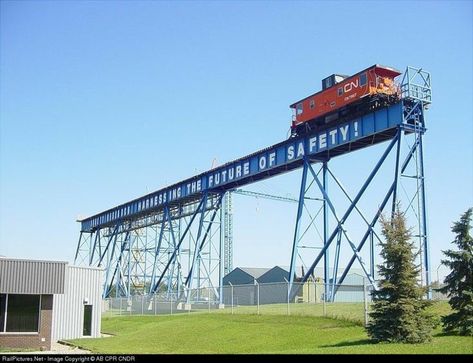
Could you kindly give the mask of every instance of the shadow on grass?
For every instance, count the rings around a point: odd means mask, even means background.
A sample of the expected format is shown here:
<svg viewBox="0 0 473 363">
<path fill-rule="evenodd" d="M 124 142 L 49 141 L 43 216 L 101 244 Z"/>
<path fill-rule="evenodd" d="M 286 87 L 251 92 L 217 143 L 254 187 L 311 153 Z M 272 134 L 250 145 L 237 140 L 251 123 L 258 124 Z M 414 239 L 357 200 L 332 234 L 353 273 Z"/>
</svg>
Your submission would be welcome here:
<svg viewBox="0 0 473 363">
<path fill-rule="evenodd" d="M 442 331 L 437 333 L 436 333 L 431 336 L 436 337 L 464 337 L 461 335 L 457 332 L 446 332 Z"/>
<path fill-rule="evenodd" d="M 368 339 L 359 339 L 361 340 L 349 341 L 345 341 L 334 344 L 328 345 L 319 346 L 322 348 L 344 347 L 347 346 L 355 346 L 370 345 L 375 344 L 372 340 Z"/>
</svg>

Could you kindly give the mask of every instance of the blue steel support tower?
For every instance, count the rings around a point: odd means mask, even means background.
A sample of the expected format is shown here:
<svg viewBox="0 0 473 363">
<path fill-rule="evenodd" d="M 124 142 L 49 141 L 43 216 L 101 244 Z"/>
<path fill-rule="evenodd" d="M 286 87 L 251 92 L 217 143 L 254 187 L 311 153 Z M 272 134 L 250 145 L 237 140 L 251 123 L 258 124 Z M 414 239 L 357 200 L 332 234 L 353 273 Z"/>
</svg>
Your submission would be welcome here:
<svg viewBox="0 0 473 363">
<path fill-rule="evenodd" d="M 364 115 L 335 124 L 331 128 L 302 136 L 294 137 L 196 176 L 105 211 L 80 221 L 81 230 L 75 256 L 76 263 L 105 267 L 104 297 L 142 295 L 158 296 L 189 304 L 210 296 L 215 303 L 222 302 L 222 277 L 232 269 L 232 216 L 230 192 L 241 186 L 301 168 L 302 172 L 290 265 L 289 296 L 292 300 L 297 292 L 295 284 L 297 266 L 302 266 L 304 272 L 301 281 L 316 277 L 318 265 L 323 265 L 321 275 L 326 283 L 325 300 L 335 300 L 338 287 L 345 279 L 356 260 L 369 282 L 375 287 L 376 241 L 380 240 L 377 223 L 386 206 L 392 212 L 399 201 L 411 218 L 408 223 L 415 229 L 420 251 L 423 284 L 430 285 L 430 269 L 423 153 L 423 136 L 426 131 L 424 113 L 431 102 L 430 74 L 422 70 L 408 67 L 401 85 L 401 98 L 399 102 Z M 333 161 L 343 155 L 386 141 L 388 145 L 358 191 L 352 195 L 342 184 L 333 169 Z M 389 168 L 393 174 L 380 200 L 375 198 L 369 189 L 382 168 Z M 367 194 L 374 209 L 368 216 L 360 200 Z M 354 216 L 358 217 L 357 225 L 364 225 L 365 231 L 358 237 L 351 227 Z M 343 269 L 338 268 L 343 257 L 348 257 Z M 343 205 L 335 193 L 342 196 L 348 204 Z M 367 241 L 370 248 L 363 249 Z"/>
<path fill-rule="evenodd" d="M 325 300 L 333 301 L 339 285 L 344 281 L 353 263 L 357 261 L 369 283 L 375 287 L 375 254 L 374 239 L 381 240 L 375 229 L 377 223 L 389 200 L 391 200 L 391 214 L 402 199 L 399 195 L 401 186 L 406 197 L 401 205 L 406 215 L 410 212 L 415 216 L 409 221 L 414 224 L 417 233 L 413 236 L 418 239 L 422 284 L 429 287 L 431 281 L 427 224 L 427 212 L 425 196 L 425 180 L 423 162 L 423 136 L 426 130 L 424 112 L 431 102 L 430 75 L 421 69 L 407 67 L 401 86 L 403 105 L 402 122 L 391 130 L 393 137 L 385 150 L 354 198 L 351 197 L 328 166 L 330 159 L 329 154 L 321 159 L 306 156 L 304 160 L 298 210 L 296 222 L 291 263 L 291 288 L 297 263 L 295 256 L 300 256 L 300 244 L 302 238 L 299 233 L 302 213 L 307 199 L 318 200 L 322 202 L 323 241 L 321 250 L 308 268 L 301 281 L 304 282 L 313 276 L 315 268 L 321 263 L 323 258 L 325 289 Z M 382 166 L 387 163 L 388 157 L 391 153 L 395 153 L 394 164 L 394 177 L 373 216 L 369 220 L 357 205 Z M 337 214 L 328 192 L 327 173 L 350 203 L 343 214 Z M 354 210 L 358 213 L 366 227 L 366 231 L 357 244 L 355 239 L 351 238 L 345 225 Z M 353 254 L 343 271 L 339 275 L 339 261 L 341 245 L 345 240 Z M 370 244 L 368 266 L 361 254 L 363 247 L 369 238 Z M 317 185 L 320 198 L 309 198 L 309 189 L 306 185 Z M 405 182 L 401 185 L 401 178 L 414 181 L 413 193 L 407 193 Z M 329 248 L 335 240 L 336 242 L 332 269 L 329 264 Z M 334 220 L 335 226 L 327 238 L 329 220 Z M 317 162 L 323 165 L 316 173 L 313 167 Z M 309 225 L 315 224 L 316 217 L 309 216 Z M 292 299 L 298 290 L 293 287 L 290 291 Z M 405 156 L 401 148 L 403 140 L 406 144 Z M 322 182 L 318 175 L 322 173 Z M 328 276 L 331 269 L 331 277 Z M 429 289 L 429 299 L 431 294 Z"/>
</svg>

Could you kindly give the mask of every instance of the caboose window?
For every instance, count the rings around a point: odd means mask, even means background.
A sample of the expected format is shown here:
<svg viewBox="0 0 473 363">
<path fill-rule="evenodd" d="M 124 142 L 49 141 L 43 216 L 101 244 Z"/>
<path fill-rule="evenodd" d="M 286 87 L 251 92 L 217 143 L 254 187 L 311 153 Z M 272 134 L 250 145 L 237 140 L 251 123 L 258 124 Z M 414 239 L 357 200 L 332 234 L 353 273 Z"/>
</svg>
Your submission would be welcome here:
<svg viewBox="0 0 473 363">
<path fill-rule="evenodd" d="M 313 99 L 311 100 L 310 101 L 310 109 L 314 109 L 315 107 L 315 100 Z"/>
<path fill-rule="evenodd" d="M 359 78 L 360 82 L 360 86 L 364 86 L 367 82 L 367 75 L 368 74 L 364 73 L 360 75 Z"/>
<path fill-rule="evenodd" d="M 301 102 L 302 103 L 298 103 L 296 107 L 296 111 L 297 115 L 299 115 L 303 113 L 303 103 Z"/>
<path fill-rule="evenodd" d="M 337 89 L 339 90 L 337 91 L 338 95 L 339 96 L 343 95 L 343 88 L 341 87 Z"/>
</svg>

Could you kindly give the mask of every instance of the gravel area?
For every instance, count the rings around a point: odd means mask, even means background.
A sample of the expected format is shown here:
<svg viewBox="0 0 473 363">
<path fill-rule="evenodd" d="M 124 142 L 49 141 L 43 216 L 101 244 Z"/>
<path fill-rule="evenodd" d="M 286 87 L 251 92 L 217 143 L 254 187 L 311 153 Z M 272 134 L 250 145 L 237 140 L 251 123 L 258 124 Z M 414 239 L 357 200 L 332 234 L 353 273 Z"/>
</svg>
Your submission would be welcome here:
<svg viewBox="0 0 473 363">
<path fill-rule="evenodd" d="M 69 345 L 63 344 L 57 342 L 53 342 L 50 351 L 33 351 L 7 352 L 3 352 L 0 354 L 12 355 L 19 354 L 17 355 L 30 354 L 34 355 L 41 354 L 90 354 L 91 352 L 87 350 L 79 349 L 78 347 L 74 347 Z"/>
</svg>

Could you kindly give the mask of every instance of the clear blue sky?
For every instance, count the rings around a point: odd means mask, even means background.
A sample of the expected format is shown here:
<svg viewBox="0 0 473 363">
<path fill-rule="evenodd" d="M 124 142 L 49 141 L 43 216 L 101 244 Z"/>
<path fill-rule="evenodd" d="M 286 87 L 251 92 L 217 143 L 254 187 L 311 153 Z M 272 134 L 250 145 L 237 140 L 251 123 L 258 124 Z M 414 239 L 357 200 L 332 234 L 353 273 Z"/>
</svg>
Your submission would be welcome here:
<svg viewBox="0 0 473 363">
<path fill-rule="evenodd" d="M 223 2 L 1 1 L 0 74 L 0 254 L 12 257 L 72 260 L 79 233 L 76 217 L 90 215 L 210 168 L 214 159 L 221 164 L 287 138 L 291 114 L 288 105 L 320 89 L 320 80 L 333 73 L 351 74 L 376 63 L 403 69 L 408 65 L 422 67 L 432 73 L 433 103 L 427 115 L 428 131 L 425 137 L 427 182 L 432 265 L 436 270 L 441 257 L 440 250 L 450 248 L 452 222 L 473 205 L 472 24 L 472 1 L 366 2 Z M 288 265 L 295 215 L 295 206 L 235 196 L 235 266 L 259 266 Z M 374 163 L 381 149 L 372 148 L 336 165 L 346 186 L 354 192 L 368 169 L 362 167 Z M 246 189 L 297 195 L 300 175 L 296 172 Z"/>
</svg>

